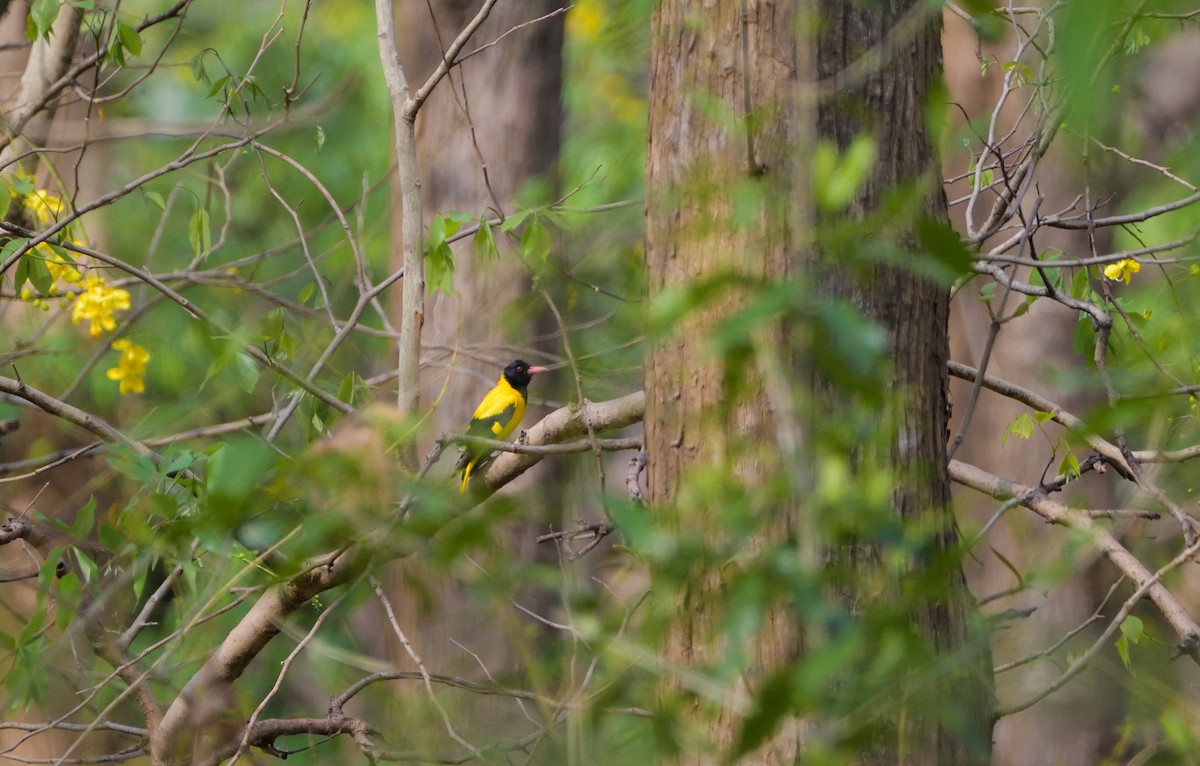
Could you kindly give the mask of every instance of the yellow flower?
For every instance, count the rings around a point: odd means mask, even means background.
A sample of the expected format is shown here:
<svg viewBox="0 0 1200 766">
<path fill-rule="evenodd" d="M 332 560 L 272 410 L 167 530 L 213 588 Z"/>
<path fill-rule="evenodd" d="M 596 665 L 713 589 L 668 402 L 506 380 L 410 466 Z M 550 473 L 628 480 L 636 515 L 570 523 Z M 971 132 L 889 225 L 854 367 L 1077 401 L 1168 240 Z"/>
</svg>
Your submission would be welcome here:
<svg viewBox="0 0 1200 766">
<path fill-rule="evenodd" d="M 599 39 L 601 32 L 607 21 L 603 4 L 594 0 L 580 0 L 571 6 L 571 9 L 566 18 L 567 33 L 571 37 L 594 43 Z"/>
<path fill-rule="evenodd" d="M 118 362 L 118 366 L 107 370 L 106 375 L 109 379 L 120 381 L 119 391 L 123 395 L 132 393 L 137 394 L 143 393 L 145 389 L 143 378 L 146 370 L 146 364 L 151 358 L 146 349 L 133 343 L 127 339 L 120 339 L 112 343 L 111 348 L 122 353 Z"/>
<path fill-rule="evenodd" d="M 1105 266 L 1103 272 L 1105 277 L 1110 280 L 1117 281 L 1123 281 L 1127 284 L 1131 282 L 1132 275 L 1140 271 L 1141 267 L 1140 263 L 1134 259 L 1127 258 Z"/>
<path fill-rule="evenodd" d="M 84 291 L 77 297 L 72 314 L 72 322 L 78 325 L 83 318 L 90 320 L 90 334 L 94 337 L 98 337 L 105 331 L 112 331 L 117 326 L 112 312 L 128 310 L 131 306 L 129 293 L 122 289 L 109 287 L 101 277 L 89 275 L 84 283 Z"/>
<path fill-rule="evenodd" d="M 47 268 L 54 280 L 61 280 L 68 283 L 76 283 L 81 281 L 83 277 L 81 273 L 58 253 L 53 250 L 48 244 L 43 242 L 35 248 L 42 254 Z"/>
<path fill-rule="evenodd" d="M 25 195 L 22 200 L 23 205 L 40 224 L 46 224 L 57 219 L 62 210 L 63 202 L 60 196 L 44 189 L 38 189 Z"/>
</svg>

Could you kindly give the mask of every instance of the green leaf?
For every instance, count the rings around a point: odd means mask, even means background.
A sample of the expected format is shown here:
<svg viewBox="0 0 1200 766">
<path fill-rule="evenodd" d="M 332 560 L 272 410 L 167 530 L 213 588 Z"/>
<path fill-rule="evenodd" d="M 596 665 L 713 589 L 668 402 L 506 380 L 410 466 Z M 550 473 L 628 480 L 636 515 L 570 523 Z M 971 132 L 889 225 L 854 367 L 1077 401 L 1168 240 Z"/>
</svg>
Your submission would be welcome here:
<svg viewBox="0 0 1200 766">
<path fill-rule="evenodd" d="M 508 233 L 516 229 L 534 210 L 526 209 L 515 213 L 506 218 L 500 225 L 500 229 L 502 233 Z"/>
<path fill-rule="evenodd" d="M 28 280 L 41 295 L 48 295 L 52 291 L 54 279 L 51 275 L 43 257 L 30 251 L 23 256 L 22 260 L 28 261 Z"/>
<path fill-rule="evenodd" d="M 61 6 L 60 0 L 34 0 L 29 13 L 29 28 L 34 33 L 29 39 L 36 39 L 40 37 L 49 38 L 51 28 L 59 13 Z"/>
<path fill-rule="evenodd" d="M 107 465 L 115 471 L 129 478 L 139 485 L 153 486 L 157 483 L 159 478 L 157 465 L 147 456 L 124 448 L 114 448 L 106 461 Z"/>
<path fill-rule="evenodd" d="M 318 125 L 316 129 L 315 140 L 315 145 L 318 152 L 322 150 L 326 140 L 326 134 L 322 127 Z"/>
<path fill-rule="evenodd" d="M 435 250 L 443 244 L 447 236 L 447 223 L 445 218 L 440 214 L 436 214 L 430 223 L 426 245 L 426 252 L 430 253 Z"/>
<path fill-rule="evenodd" d="M 201 259 L 211 248 L 211 237 L 209 212 L 203 207 L 197 207 L 189 221 L 188 230 L 189 242 L 195 256 Z"/>
<path fill-rule="evenodd" d="M 216 80 L 212 83 L 206 96 L 206 98 L 212 98 L 226 86 L 226 84 L 230 82 L 230 75 L 224 75 Z"/>
<path fill-rule="evenodd" d="M 28 278 L 30 265 L 30 252 L 25 252 L 17 261 L 14 273 L 14 291 L 19 294 L 22 286 Z M 7 241 L 0 250 L 0 263 L 7 261 L 20 250 L 28 245 L 29 240 L 25 238 L 15 238 Z"/>
<path fill-rule="evenodd" d="M 97 533 L 100 544 L 112 550 L 118 550 L 125 543 L 127 539 L 117 527 L 113 525 L 105 523 L 101 523 L 98 527 Z"/>
<path fill-rule="evenodd" d="M 537 219 L 533 219 L 523 231 L 521 239 L 521 253 L 524 260 L 532 265 L 541 265 L 547 263 L 552 245 L 552 238 L 547 228 Z"/>
<path fill-rule="evenodd" d="M 136 56 L 140 55 L 142 48 L 142 40 L 136 29 L 123 22 L 117 22 L 117 32 L 121 45 L 133 55 Z"/>
<path fill-rule="evenodd" d="M 221 535 L 244 521 L 242 509 L 267 483 L 266 475 L 273 470 L 279 458 L 268 445 L 245 436 L 225 443 L 224 448 L 212 455 L 207 464 L 208 478 L 205 495 L 207 509 L 210 514 L 207 518 L 218 523 Z"/>
<path fill-rule="evenodd" d="M 427 257 L 426 272 L 426 280 L 431 289 L 440 291 L 447 296 L 451 294 L 453 289 L 455 269 L 452 250 L 443 240 L 436 248 L 430 251 Z"/>
<path fill-rule="evenodd" d="M 786 672 L 780 672 L 767 679 L 757 697 L 754 710 L 744 721 L 740 731 L 732 754 L 734 759 L 754 751 L 767 740 L 777 727 L 780 721 L 789 711 L 792 694 L 792 682 L 790 674 Z"/>
<path fill-rule="evenodd" d="M 340 382 L 337 394 L 338 399 L 348 404 L 353 404 L 367 389 L 365 381 L 359 376 L 357 372 L 352 371 L 344 376 Z"/>
<path fill-rule="evenodd" d="M 499 257 L 499 253 L 495 241 L 491 226 L 487 219 L 480 219 L 480 225 L 474 236 L 473 242 L 476 254 L 487 259 L 494 259 Z"/>
<path fill-rule="evenodd" d="M 146 190 L 144 193 L 147 199 L 162 211 L 165 211 L 165 200 L 161 194 L 154 191 Z"/>
<path fill-rule="evenodd" d="M 31 259 L 26 252 L 17 262 L 14 272 L 14 292 L 20 295 L 23 284 L 28 280 L 29 272 L 29 266 Z M 6 244 L 5 251 L 9 249 Z"/>
<path fill-rule="evenodd" d="M 876 144 L 873 137 L 861 132 L 851 142 L 844 152 L 840 154 L 835 144 L 828 140 L 819 141 L 813 153 L 811 171 L 814 199 L 819 209 L 828 212 L 842 211 L 853 200 L 868 178 L 875 158 Z"/>
<path fill-rule="evenodd" d="M 1087 273 L 1087 269 L 1075 269 L 1075 275 L 1070 278 L 1070 296 L 1076 300 L 1083 300 L 1087 298 L 1087 294 L 1092 292 L 1092 282 L 1091 278 Z"/>
<path fill-rule="evenodd" d="M 1068 448 L 1060 462 L 1058 469 L 1058 473 L 1063 476 L 1070 478 L 1075 478 L 1080 476 L 1080 465 L 1078 460 L 1073 453 Z"/>
<path fill-rule="evenodd" d="M 80 602 L 80 598 L 82 594 L 82 585 L 78 576 L 73 572 L 68 571 L 63 577 L 58 580 L 56 591 L 55 624 L 59 631 L 65 630 L 70 623 Z"/>
<path fill-rule="evenodd" d="M 1128 641 L 1126 635 L 1121 635 L 1116 642 L 1116 647 L 1119 655 L 1127 671 L 1133 672 L 1131 670 Z"/>
<path fill-rule="evenodd" d="M 132 584 L 134 596 L 134 600 L 137 604 L 141 602 L 147 579 L 155 564 L 153 559 L 144 566 L 135 567 L 133 574 Z"/>
<path fill-rule="evenodd" d="M 16 643 L 20 646 L 28 644 L 38 633 L 44 625 L 47 614 L 45 608 L 37 608 L 29 617 L 25 625 L 18 635 Z M 49 564 L 52 571 L 57 565 L 58 558 L 56 555 L 52 561 L 48 559 Z M 44 563 L 42 569 L 47 568 Z"/>
<path fill-rule="evenodd" d="M 1043 423 L 1052 420 L 1055 414 L 1051 412 L 1044 412 L 1040 411 L 1034 413 L 1034 419 L 1039 423 Z"/>
<path fill-rule="evenodd" d="M 1028 412 L 1023 412 L 1014 419 L 1009 425 L 1002 438 L 1002 445 L 1006 443 L 1010 435 L 1020 439 L 1029 439 L 1033 434 L 1035 426 L 1033 419 Z"/>
<path fill-rule="evenodd" d="M 917 223 L 917 236 L 922 247 L 932 258 L 937 267 L 935 273 L 945 284 L 949 284 L 959 277 L 971 273 L 975 257 L 958 234 L 946 222 L 930 217 L 922 217 Z"/>
<path fill-rule="evenodd" d="M 31 177 L 27 176 L 19 176 L 7 175 L 6 180 L 10 189 L 14 191 L 19 195 L 24 195 L 32 193 L 36 188 L 35 180 Z"/>
<path fill-rule="evenodd" d="M 83 576 L 83 582 L 88 583 L 92 582 L 98 572 L 98 568 L 95 562 L 77 546 L 73 546 L 71 550 Z"/>
<path fill-rule="evenodd" d="M 1136 644 L 1140 642 L 1144 635 L 1144 624 L 1142 620 L 1136 616 L 1130 615 L 1125 618 L 1120 625 L 1120 629 L 1122 633 L 1131 643 Z"/>
<path fill-rule="evenodd" d="M 94 512 L 97 505 L 95 497 L 93 495 L 86 504 L 79 509 L 74 524 L 69 528 L 69 533 L 76 538 L 83 539 L 87 537 L 91 532 L 94 521 Z"/>
<path fill-rule="evenodd" d="M 306 305 L 315 293 L 317 286 L 315 280 L 314 282 L 310 282 L 301 289 L 298 295 L 298 300 L 302 305 Z"/>
<path fill-rule="evenodd" d="M 205 55 L 209 53 L 211 49 L 206 48 L 194 56 L 191 61 L 191 72 L 194 79 L 198 82 L 208 83 L 210 80 L 204 62 Z"/>
<path fill-rule="evenodd" d="M 1134 55 L 1151 42 L 1149 37 L 1141 26 L 1135 26 L 1129 33 L 1126 39 L 1124 50 L 1127 55 Z"/>
</svg>

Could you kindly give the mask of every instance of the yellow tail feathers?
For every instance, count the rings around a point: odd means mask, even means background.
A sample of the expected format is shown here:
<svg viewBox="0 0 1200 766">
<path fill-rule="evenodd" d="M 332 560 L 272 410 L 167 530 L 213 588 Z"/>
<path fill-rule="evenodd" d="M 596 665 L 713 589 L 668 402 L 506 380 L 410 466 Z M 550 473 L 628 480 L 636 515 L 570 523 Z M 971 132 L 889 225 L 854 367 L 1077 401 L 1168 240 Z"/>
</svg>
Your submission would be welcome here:
<svg viewBox="0 0 1200 766">
<path fill-rule="evenodd" d="M 465 493 L 471 473 L 477 461 L 477 459 L 468 462 L 463 469 L 463 475 L 459 493 Z"/>
</svg>

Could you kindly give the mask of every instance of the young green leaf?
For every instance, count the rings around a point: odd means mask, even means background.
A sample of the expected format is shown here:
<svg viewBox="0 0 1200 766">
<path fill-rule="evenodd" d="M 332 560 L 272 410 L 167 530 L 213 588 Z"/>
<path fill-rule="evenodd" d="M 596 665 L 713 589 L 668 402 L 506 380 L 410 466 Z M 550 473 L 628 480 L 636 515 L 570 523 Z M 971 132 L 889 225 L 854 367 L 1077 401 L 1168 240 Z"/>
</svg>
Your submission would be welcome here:
<svg viewBox="0 0 1200 766">
<path fill-rule="evenodd" d="M 453 254 L 449 246 L 443 240 L 437 247 L 429 251 L 427 258 L 426 275 L 427 282 L 431 289 L 438 290 L 449 296 L 453 290 L 454 276 L 454 268 Z"/>
<path fill-rule="evenodd" d="M 480 225 L 474 236 L 473 242 L 476 254 L 485 259 L 493 259 L 498 258 L 499 254 L 495 241 L 491 226 L 486 218 L 480 219 Z"/>
<path fill-rule="evenodd" d="M 194 255 L 199 259 L 207 254 L 211 247 L 211 238 L 209 212 L 204 208 L 199 206 L 192 215 L 189 221 L 188 230 L 189 241 Z"/>
<path fill-rule="evenodd" d="M 94 520 L 94 513 L 97 503 L 94 496 L 77 511 L 75 522 L 71 526 L 69 530 L 70 534 L 76 538 L 83 539 L 87 537 L 91 532 Z"/>
<path fill-rule="evenodd" d="M 28 261 L 28 280 L 40 294 L 47 295 L 51 293 L 54 280 L 47 267 L 44 258 L 30 250 L 21 260 Z"/>
<path fill-rule="evenodd" d="M 140 55 L 142 48 L 142 41 L 140 36 L 136 29 L 123 22 L 118 22 L 117 27 L 117 32 L 121 45 L 133 55 L 136 56 Z"/>
<path fill-rule="evenodd" d="M 1144 635 L 1144 622 L 1138 617 L 1129 614 L 1121 623 L 1120 628 L 1123 635 L 1128 638 L 1131 643 L 1135 644 L 1139 643 Z"/>
<path fill-rule="evenodd" d="M 522 233 L 521 242 L 521 253 L 526 262 L 535 265 L 543 265 L 548 259 L 552 244 L 552 238 L 546 227 L 539 220 L 533 219 Z"/>
<path fill-rule="evenodd" d="M 1073 453 L 1068 449 L 1065 453 L 1063 458 L 1060 462 L 1058 469 L 1058 473 L 1063 476 L 1069 478 L 1076 478 L 1080 476 L 1080 463 Z"/>
<path fill-rule="evenodd" d="M 1010 435 L 1020 439 L 1029 439 L 1033 434 L 1035 426 L 1033 419 L 1028 412 L 1023 412 L 1014 419 L 1009 425 L 1002 438 L 1002 445 L 1006 443 Z"/>
<path fill-rule="evenodd" d="M 860 132 L 840 156 L 835 144 L 827 140 L 820 141 L 814 151 L 811 167 L 811 174 L 814 197 L 818 207 L 824 211 L 833 212 L 842 210 L 851 202 L 868 178 L 875 158 L 876 144 L 873 136 Z"/>
<path fill-rule="evenodd" d="M 29 13 L 29 28 L 27 32 L 27 37 L 32 40 L 41 37 L 49 37 L 51 28 L 59 13 L 61 6 L 61 0 L 34 0 Z M 29 36 L 29 32 L 34 33 Z"/>
</svg>

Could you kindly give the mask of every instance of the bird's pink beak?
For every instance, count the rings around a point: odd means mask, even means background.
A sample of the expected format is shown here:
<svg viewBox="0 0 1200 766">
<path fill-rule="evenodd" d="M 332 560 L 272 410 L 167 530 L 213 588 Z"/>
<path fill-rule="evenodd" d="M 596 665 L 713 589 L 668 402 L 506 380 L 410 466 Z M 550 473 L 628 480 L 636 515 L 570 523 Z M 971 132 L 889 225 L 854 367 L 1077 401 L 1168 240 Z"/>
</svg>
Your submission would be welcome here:
<svg viewBox="0 0 1200 766">
<path fill-rule="evenodd" d="M 540 366 L 531 366 L 528 371 L 530 375 L 531 374 L 544 373 L 549 371 L 548 368 Z"/>
</svg>

